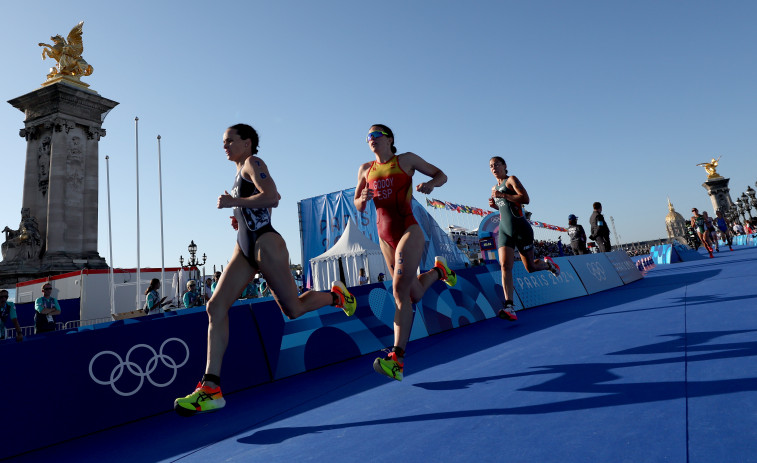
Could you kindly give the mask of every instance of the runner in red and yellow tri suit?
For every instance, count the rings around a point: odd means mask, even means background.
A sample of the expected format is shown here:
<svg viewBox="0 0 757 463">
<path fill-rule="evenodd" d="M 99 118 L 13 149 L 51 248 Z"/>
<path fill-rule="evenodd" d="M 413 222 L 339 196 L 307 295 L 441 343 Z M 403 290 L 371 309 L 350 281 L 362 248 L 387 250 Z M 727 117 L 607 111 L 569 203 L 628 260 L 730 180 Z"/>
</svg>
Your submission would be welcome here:
<svg viewBox="0 0 757 463">
<path fill-rule="evenodd" d="M 398 247 L 400 240 L 407 229 L 412 225 L 417 223 L 412 212 L 412 177 L 405 172 L 400 165 L 398 156 L 394 155 L 389 161 L 382 163 L 373 160 L 366 176 L 367 187 L 374 191 L 373 199 L 377 213 L 377 226 L 379 237 L 394 249 Z"/>
<path fill-rule="evenodd" d="M 417 276 L 417 274 L 424 247 L 425 238 L 422 230 L 412 214 L 412 177 L 416 170 L 432 178 L 427 182 L 418 184 L 415 189 L 420 193 L 429 194 L 436 187 L 443 185 L 448 179 L 443 172 L 414 153 L 396 154 L 392 130 L 381 124 L 371 126 L 366 140 L 375 156 L 375 161 L 364 163 L 359 168 L 354 203 L 358 211 L 364 211 L 368 202 L 373 200 L 377 213 L 377 223 L 380 246 L 391 275 L 396 307 L 394 322 L 394 345 L 386 357 L 374 359 L 374 370 L 396 380 L 402 380 L 403 374 L 405 349 L 409 338 L 413 320 L 413 303 L 418 302 L 426 291 L 435 281 L 441 280 L 453 287 L 456 282 L 456 275 L 448 266 L 444 257 L 436 257 L 434 269 Z"/>
</svg>

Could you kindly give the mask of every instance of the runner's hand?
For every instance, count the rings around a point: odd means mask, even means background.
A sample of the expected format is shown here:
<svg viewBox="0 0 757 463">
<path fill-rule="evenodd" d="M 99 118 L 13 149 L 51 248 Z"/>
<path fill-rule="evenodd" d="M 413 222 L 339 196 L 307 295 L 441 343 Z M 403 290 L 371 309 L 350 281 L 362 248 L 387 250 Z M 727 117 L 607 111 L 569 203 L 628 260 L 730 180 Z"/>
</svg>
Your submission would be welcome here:
<svg viewBox="0 0 757 463">
<path fill-rule="evenodd" d="M 416 190 L 421 193 L 425 194 L 429 194 L 433 191 L 434 187 L 435 186 L 431 185 L 427 182 L 425 183 L 421 183 L 416 186 Z"/>
<path fill-rule="evenodd" d="M 217 208 L 221 209 L 222 208 L 226 208 L 233 207 L 233 206 L 232 202 L 234 198 L 227 192 L 226 190 L 224 194 L 219 196 L 217 204 Z"/>
<path fill-rule="evenodd" d="M 231 225 L 234 230 L 238 230 L 238 222 L 235 216 L 230 216 L 231 221 Z"/>
</svg>

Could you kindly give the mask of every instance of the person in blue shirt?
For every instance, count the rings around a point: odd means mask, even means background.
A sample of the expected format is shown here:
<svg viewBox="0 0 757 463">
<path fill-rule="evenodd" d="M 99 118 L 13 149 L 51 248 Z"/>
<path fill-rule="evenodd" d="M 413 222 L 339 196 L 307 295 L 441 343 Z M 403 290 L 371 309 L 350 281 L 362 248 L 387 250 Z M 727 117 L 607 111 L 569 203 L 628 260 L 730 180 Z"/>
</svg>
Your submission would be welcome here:
<svg viewBox="0 0 757 463">
<path fill-rule="evenodd" d="M 21 332 L 21 328 L 18 323 L 16 311 L 14 302 L 8 301 L 9 294 L 7 290 L 3 289 L 0 292 L 0 339 L 6 339 L 6 327 L 9 322 L 13 322 L 16 332 L 16 341 L 20 343 L 23 339 L 23 336 Z"/>
<path fill-rule="evenodd" d="M 196 291 L 196 284 L 195 280 L 189 280 L 187 283 L 187 291 L 183 297 L 183 304 L 185 308 L 197 307 L 203 305 L 199 292 Z"/>
<path fill-rule="evenodd" d="M 212 296 L 212 295 L 215 291 L 216 287 L 221 276 L 221 272 L 217 271 L 214 275 L 212 284 L 211 285 L 211 291 L 210 295 Z"/>
<path fill-rule="evenodd" d="M 258 287 L 254 280 L 251 280 L 247 285 L 241 294 L 240 299 L 254 298 L 258 297 Z"/>
<path fill-rule="evenodd" d="M 166 297 L 160 298 L 158 290 L 160 287 L 160 280 L 156 278 L 152 278 L 150 284 L 145 292 L 146 300 L 143 309 L 146 313 L 156 312 L 160 312 L 161 308 L 170 303 L 165 301 Z"/>
<path fill-rule="evenodd" d="M 49 282 L 42 285 L 43 296 L 36 299 L 35 304 L 35 334 L 54 331 L 56 330 L 56 323 L 54 317 L 61 313 L 60 306 L 57 300 L 51 296 L 53 287 Z"/>
</svg>

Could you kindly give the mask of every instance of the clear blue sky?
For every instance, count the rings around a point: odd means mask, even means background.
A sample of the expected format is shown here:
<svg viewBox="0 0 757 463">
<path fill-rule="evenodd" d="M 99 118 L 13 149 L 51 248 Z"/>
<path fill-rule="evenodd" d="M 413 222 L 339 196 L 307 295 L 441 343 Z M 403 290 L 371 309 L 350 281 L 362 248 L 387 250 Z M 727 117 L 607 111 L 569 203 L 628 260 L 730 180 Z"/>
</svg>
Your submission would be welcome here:
<svg viewBox="0 0 757 463">
<path fill-rule="evenodd" d="M 733 199 L 757 180 L 757 28 L 757 2 L 443 1 L 356 1 L 120 2 L 85 1 L 70 3 L 42 1 L 4 4 L 2 100 L 6 101 L 38 89 L 53 61 L 42 61 L 40 43 L 57 33 L 65 36 L 78 21 L 84 20 L 84 57 L 95 69 L 85 80 L 98 94 L 121 103 L 105 119 L 107 134 L 101 142 L 99 253 L 108 260 L 107 211 L 104 156 L 109 154 L 115 267 L 136 266 L 136 201 L 134 117 L 140 117 L 141 266 L 161 266 L 156 135 L 162 136 L 166 266 L 174 266 L 192 239 L 213 265 L 226 265 L 236 237 L 228 222 L 229 210 L 216 210 L 217 196 L 232 185 L 235 170 L 222 151 L 221 138 L 225 127 L 241 121 L 254 125 L 261 135 L 260 156 L 265 159 L 283 197 L 273 223 L 287 241 L 293 263 L 301 262 L 296 201 L 356 185 L 357 166 L 373 158 L 363 139 L 371 123 L 385 123 L 394 130 L 399 151 L 413 151 L 448 173 L 448 183 L 430 195 L 436 199 L 485 208 L 493 181 L 487 162 L 492 155 L 502 155 L 530 193 L 533 219 L 563 226 L 571 212 L 587 227 L 593 201 L 600 200 L 624 241 L 662 238 L 668 197 L 685 217 L 692 206 L 712 210 L 704 189 L 705 171 L 694 164 L 722 155 L 719 172 L 730 179 Z M 0 226 L 19 226 L 26 142 L 18 136 L 24 115 L 6 103 L 0 106 L 0 151 L 3 157 L 3 200 L 0 205 Z"/>
</svg>

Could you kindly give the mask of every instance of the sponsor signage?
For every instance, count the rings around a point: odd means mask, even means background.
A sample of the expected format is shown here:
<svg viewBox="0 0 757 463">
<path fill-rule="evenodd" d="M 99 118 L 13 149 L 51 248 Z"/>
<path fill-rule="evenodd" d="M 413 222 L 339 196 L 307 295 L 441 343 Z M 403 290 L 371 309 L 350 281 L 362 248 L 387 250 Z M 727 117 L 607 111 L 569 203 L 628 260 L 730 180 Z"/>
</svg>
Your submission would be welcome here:
<svg viewBox="0 0 757 463">
<path fill-rule="evenodd" d="M 577 273 L 587 292 L 591 294 L 624 285 L 616 270 L 607 257 L 605 253 L 598 253 L 574 256 L 570 260 L 570 262 Z"/>
<path fill-rule="evenodd" d="M 570 265 L 567 257 L 553 259 L 561 268 L 561 273 L 559 277 L 555 277 L 549 271 L 540 271 L 531 273 L 527 272 L 522 262 L 515 262 L 513 269 L 513 279 L 515 291 L 518 295 L 524 307 L 528 308 L 549 303 L 587 295 L 586 291 L 574 269 Z"/>
<path fill-rule="evenodd" d="M 603 254 L 610 262 L 620 278 L 626 284 L 636 281 L 642 278 L 642 274 L 631 259 L 626 253 L 627 252 L 619 250 Z"/>
</svg>

